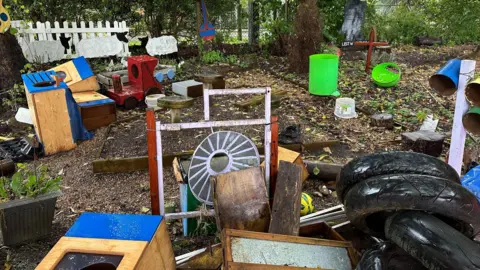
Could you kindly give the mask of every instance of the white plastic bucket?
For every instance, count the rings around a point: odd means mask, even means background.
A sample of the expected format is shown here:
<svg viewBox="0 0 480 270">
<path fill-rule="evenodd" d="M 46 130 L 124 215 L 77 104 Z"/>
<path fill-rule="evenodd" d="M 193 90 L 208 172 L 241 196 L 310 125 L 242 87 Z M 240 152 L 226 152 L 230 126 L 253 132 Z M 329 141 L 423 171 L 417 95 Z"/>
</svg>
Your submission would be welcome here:
<svg viewBox="0 0 480 270">
<path fill-rule="evenodd" d="M 334 114 L 338 117 L 344 119 L 356 118 L 357 114 L 355 108 L 355 100 L 350 98 L 338 98 L 336 101 L 335 111 Z"/>
<path fill-rule="evenodd" d="M 157 105 L 159 99 L 165 97 L 165 95 L 163 94 L 153 94 L 155 95 L 150 95 L 145 98 L 145 102 L 148 108 L 158 108 Z"/>
<path fill-rule="evenodd" d="M 31 115 L 29 109 L 23 108 L 19 108 L 19 109 L 16 115 L 15 114 L 15 119 L 19 122 L 31 125 L 33 125 L 33 120 L 32 122 Z"/>
</svg>

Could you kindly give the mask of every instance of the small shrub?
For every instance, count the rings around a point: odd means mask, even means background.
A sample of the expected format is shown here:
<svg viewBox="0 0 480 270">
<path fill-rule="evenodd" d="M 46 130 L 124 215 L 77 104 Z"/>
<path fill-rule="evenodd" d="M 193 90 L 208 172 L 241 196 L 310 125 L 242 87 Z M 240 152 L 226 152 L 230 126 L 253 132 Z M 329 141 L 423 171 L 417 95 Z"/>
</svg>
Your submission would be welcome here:
<svg viewBox="0 0 480 270">
<path fill-rule="evenodd" d="M 201 61 L 205 64 L 213 64 L 224 61 L 224 57 L 222 53 L 219 51 L 208 51 L 210 52 L 205 52 L 202 56 Z"/>
<path fill-rule="evenodd" d="M 11 178 L 4 177 L 0 177 L 0 202 L 25 198 L 32 198 L 52 192 L 60 190 L 60 183 L 62 179 L 62 176 L 58 176 L 53 178 L 48 175 L 48 167 L 45 165 L 39 165 L 33 172 L 24 164 L 17 164 L 18 170 Z"/>
<path fill-rule="evenodd" d="M 232 64 L 232 65 L 237 63 L 238 61 L 238 60 L 237 56 L 233 55 L 229 55 L 231 56 L 227 56 L 226 59 L 227 63 Z"/>
</svg>

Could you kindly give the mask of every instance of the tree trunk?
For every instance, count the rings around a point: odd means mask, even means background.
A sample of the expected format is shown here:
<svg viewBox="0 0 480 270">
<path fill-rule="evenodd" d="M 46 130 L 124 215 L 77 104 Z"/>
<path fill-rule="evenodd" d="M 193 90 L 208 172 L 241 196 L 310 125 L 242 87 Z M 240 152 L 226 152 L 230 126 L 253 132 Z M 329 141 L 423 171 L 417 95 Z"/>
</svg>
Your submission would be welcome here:
<svg viewBox="0 0 480 270">
<path fill-rule="evenodd" d="M 0 35 L 0 65 L 2 72 L 0 72 L 0 90 L 12 88 L 14 84 L 21 81 L 21 74 L 20 70 L 24 68 L 26 61 L 21 48 L 15 36 L 10 34 L 11 33 L 7 32 Z"/>
<path fill-rule="evenodd" d="M 241 0 L 238 0 L 237 3 L 237 24 L 238 36 L 238 40 L 241 41 L 243 37 L 242 28 L 242 9 Z"/>
<path fill-rule="evenodd" d="M 258 0 L 250 0 L 248 4 L 249 10 L 249 45 L 254 46 L 254 45 L 258 45 L 260 27 L 259 26 L 259 7 Z"/>
</svg>

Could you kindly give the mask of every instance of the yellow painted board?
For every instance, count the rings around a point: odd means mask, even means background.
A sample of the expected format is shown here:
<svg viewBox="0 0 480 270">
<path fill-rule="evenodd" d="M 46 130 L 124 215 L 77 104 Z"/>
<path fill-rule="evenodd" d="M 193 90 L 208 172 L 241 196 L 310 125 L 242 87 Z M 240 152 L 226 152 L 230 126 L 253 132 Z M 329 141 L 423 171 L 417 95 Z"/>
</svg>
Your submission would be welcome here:
<svg viewBox="0 0 480 270">
<path fill-rule="evenodd" d="M 73 139 L 64 88 L 59 90 L 49 91 L 32 94 L 32 102 L 35 112 L 37 124 L 37 132 L 40 137 L 45 150 L 46 155 L 54 154 L 58 152 L 67 151 L 75 148 L 76 146 Z"/>
<path fill-rule="evenodd" d="M 100 89 L 96 76 L 92 76 L 92 77 L 80 81 L 75 83 L 71 83 L 68 88 L 74 93 L 89 91 L 96 91 Z"/>
<path fill-rule="evenodd" d="M 134 241 L 116 240 L 98 239 L 82 238 L 62 237 L 55 245 L 37 267 L 36 270 L 53 270 L 60 261 L 67 253 L 72 252 L 109 255 L 122 255 L 123 257 L 117 269 L 122 270 L 131 270 L 135 269 L 142 255 L 148 244 L 146 241 Z"/>
<path fill-rule="evenodd" d="M 82 103 L 100 100 L 104 100 L 109 98 L 105 96 L 94 91 L 89 91 L 87 92 L 81 92 L 73 93 L 73 97 L 77 103 Z"/>
</svg>

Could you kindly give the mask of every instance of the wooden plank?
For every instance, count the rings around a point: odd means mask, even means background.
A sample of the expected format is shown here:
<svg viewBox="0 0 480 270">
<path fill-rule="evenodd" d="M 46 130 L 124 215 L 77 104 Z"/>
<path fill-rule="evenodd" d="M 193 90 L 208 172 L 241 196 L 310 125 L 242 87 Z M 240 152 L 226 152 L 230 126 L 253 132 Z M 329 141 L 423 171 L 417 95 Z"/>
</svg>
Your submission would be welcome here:
<svg viewBox="0 0 480 270">
<path fill-rule="evenodd" d="M 79 106 L 81 112 L 82 118 L 92 118 L 100 116 L 112 115 L 116 115 L 116 107 L 114 103 L 112 104 L 107 104 L 98 106 L 88 107 L 81 107 Z"/>
<path fill-rule="evenodd" d="M 70 118 L 68 112 L 64 89 L 60 89 L 58 90 L 50 91 L 33 94 L 33 102 L 37 116 L 37 122 L 41 135 L 41 141 L 44 147 L 46 156 L 60 152 L 74 149 L 76 145 L 73 140 L 72 130 L 70 124 Z"/>
<path fill-rule="evenodd" d="M 142 254 L 147 246 L 148 242 L 140 241 L 109 240 L 105 239 L 74 238 L 67 237 L 62 237 L 49 252 L 39 265 L 37 266 L 36 270 L 49 270 L 54 269 L 67 252 L 72 252 L 91 253 L 95 254 L 116 255 L 122 255 L 123 259 L 117 269 L 135 269 L 136 266 Z"/>
<path fill-rule="evenodd" d="M 271 206 L 273 205 L 273 201 L 272 201 L 274 197 L 278 172 L 278 152 L 279 148 L 278 145 L 279 127 L 278 120 L 278 116 L 272 116 L 271 121 L 271 132 L 272 136 L 271 143 L 271 149 L 270 172 L 270 188 L 269 193 Z"/>
<path fill-rule="evenodd" d="M 223 250 L 221 245 L 218 244 L 208 248 L 203 252 L 190 258 L 185 262 L 177 266 L 177 269 L 210 269 L 214 270 L 219 269 L 223 261 Z"/>
<path fill-rule="evenodd" d="M 156 159 L 157 151 L 157 145 L 155 128 L 156 124 L 155 117 L 155 113 L 153 109 L 148 109 L 146 116 L 147 134 L 148 156 L 147 162 L 148 166 L 149 173 L 150 195 L 151 204 L 152 210 L 152 214 L 156 215 L 160 215 L 159 186 L 158 172 L 158 168 Z M 142 164 L 145 160 L 138 160 L 138 159 L 134 162 Z"/>
<path fill-rule="evenodd" d="M 223 229 L 236 229 L 263 232 L 268 231 L 270 220 L 270 211 L 269 200 L 265 183 L 263 169 L 260 167 L 254 167 L 249 169 L 213 176 L 211 178 L 211 185 L 213 189 L 213 199 L 216 213 L 217 227 L 220 231 Z"/>
<path fill-rule="evenodd" d="M 73 93 L 73 97 L 77 103 L 82 103 L 100 100 L 104 100 L 109 98 L 108 97 L 94 91 L 84 91 L 86 92 L 81 92 Z"/>
<path fill-rule="evenodd" d="M 100 88 L 99 84 L 95 75 L 86 79 L 79 81 L 80 82 L 70 84 L 69 87 L 72 92 L 73 93 L 89 91 L 98 91 Z"/>
<path fill-rule="evenodd" d="M 112 115 L 107 115 L 90 118 L 84 118 L 82 122 L 83 122 L 83 124 L 87 130 L 93 130 L 106 126 L 116 121 L 116 115 L 114 114 L 110 114 Z"/>
<path fill-rule="evenodd" d="M 175 258 L 169 234 L 168 233 L 165 220 L 163 220 L 159 226 L 156 232 L 142 256 L 137 266 L 138 267 L 134 269 L 142 270 L 159 269 L 172 270 L 176 269 L 176 265 Z"/>
<path fill-rule="evenodd" d="M 182 174 L 180 170 L 180 165 L 178 161 L 178 158 L 174 158 L 173 163 L 172 161 L 172 166 L 174 171 L 174 175 L 176 180 L 178 184 L 185 184 L 184 181 Z"/>
<path fill-rule="evenodd" d="M 269 233 L 291 235 L 298 235 L 300 226 L 300 214 L 302 185 L 302 166 L 284 161 L 280 161 L 279 171 L 276 190 L 272 212 L 272 218 L 269 229 Z"/>
<path fill-rule="evenodd" d="M 56 72 L 63 72 L 67 75 L 64 81 L 69 86 L 78 82 L 82 80 L 82 79 L 78 71 L 73 62 L 74 61 L 70 61 L 63 64 L 50 69 Z"/>
<path fill-rule="evenodd" d="M 30 94 L 25 85 L 24 83 L 25 93 L 26 91 L 27 102 L 29 110 L 33 124 L 35 130 L 40 141 L 42 141 L 42 135 L 38 125 L 38 117 L 36 109 L 34 105 L 33 96 L 34 95 Z"/>
<path fill-rule="evenodd" d="M 277 167 L 279 163 L 280 165 L 280 161 L 284 161 L 297 164 L 301 166 L 302 168 L 302 181 L 304 181 L 309 177 L 309 173 L 306 168 L 301 157 L 301 154 L 297 152 L 293 151 L 282 146 L 283 147 L 278 147 L 278 158 Z M 263 167 L 264 163 L 262 163 Z"/>
</svg>

